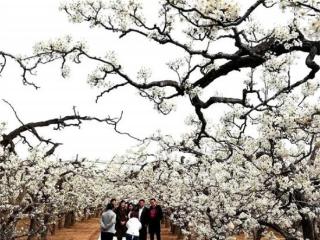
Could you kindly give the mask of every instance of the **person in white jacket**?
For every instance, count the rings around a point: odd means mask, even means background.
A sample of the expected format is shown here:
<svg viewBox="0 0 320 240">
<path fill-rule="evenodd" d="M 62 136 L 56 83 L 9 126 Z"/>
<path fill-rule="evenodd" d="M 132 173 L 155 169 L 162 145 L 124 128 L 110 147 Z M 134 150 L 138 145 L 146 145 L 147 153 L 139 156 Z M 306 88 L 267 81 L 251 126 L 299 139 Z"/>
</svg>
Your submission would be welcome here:
<svg viewBox="0 0 320 240">
<path fill-rule="evenodd" d="M 140 222 L 138 218 L 138 212 L 134 211 L 131 214 L 131 218 L 127 221 L 126 225 L 127 229 L 126 234 L 126 240 L 139 240 L 139 230 L 142 228 L 142 224 Z"/>
<path fill-rule="evenodd" d="M 116 215 L 113 210 L 114 208 L 114 206 L 110 203 L 109 203 L 106 208 L 106 210 L 102 215 L 100 224 L 101 232 L 101 240 L 112 240 L 114 235 L 116 231 L 115 229 L 116 219 Z"/>
</svg>

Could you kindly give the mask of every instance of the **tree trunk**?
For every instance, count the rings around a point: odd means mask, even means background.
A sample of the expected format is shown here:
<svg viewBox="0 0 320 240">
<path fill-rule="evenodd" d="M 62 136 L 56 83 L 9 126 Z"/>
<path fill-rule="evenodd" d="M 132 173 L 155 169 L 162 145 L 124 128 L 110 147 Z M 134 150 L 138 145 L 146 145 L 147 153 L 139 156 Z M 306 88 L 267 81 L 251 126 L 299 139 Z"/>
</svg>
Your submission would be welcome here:
<svg viewBox="0 0 320 240">
<path fill-rule="evenodd" d="M 44 220 L 44 225 L 45 229 L 43 229 L 42 233 L 41 231 L 41 240 L 46 240 L 47 238 L 47 236 L 49 231 L 50 225 L 49 227 L 50 215 L 48 212 L 46 215 L 45 213 Z"/>
<path fill-rule="evenodd" d="M 65 219 L 64 226 L 66 228 L 73 226 L 75 224 L 76 220 L 74 211 L 69 211 L 71 212 L 67 212 L 65 215 Z"/>
<path fill-rule="evenodd" d="M 76 216 L 74 211 L 72 211 L 71 214 L 71 226 L 73 226 L 76 222 Z"/>
<path fill-rule="evenodd" d="M 64 218 L 62 214 L 58 216 L 58 229 L 61 229 L 62 228 L 64 224 L 63 220 Z"/>
<path fill-rule="evenodd" d="M 28 233 L 29 233 L 27 240 L 30 240 L 34 239 L 34 236 L 37 231 L 36 227 L 37 223 L 37 222 L 35 218 L 31 218 L 30 221 L 29 229 Z"/>
<path fill-rule="evenodd" d="M 315 222 L 314 220 L 307 216 L 303 216 L 301 223 L 302 225 L 304 239 L 313 240 L 317 240 L 318 238 L 316 233 Z"/>
<path fill-rule="evenodd" d="M 318 240 L 320 239 L 320 218 L 316 218 L 315 221 L 315 227 L 317 239 Z"/>
<path fill-rule="evenodd" d="M 181 229 L 179 227 L 179 230 L 177 234 L 178 238 L 178 240 L 182 240 L 184 238 L 184 234 L 183 236 Z"/>
<path fill-rule="evenodd" d="M 83 220 L 87 220 L 88 219 L 87 216 L 88 215 L 87 212 L 87 208 L 84 208 L 83 213 Z"/>
<path fill-rule="evenodd" d="M 169 221 L 168 217 L 165 218 L 165 223 L 164 223 L 166 228 L 169 228 L 170 226 L 170 219 Z"/>
<path fill-rule="evenodd" d="M 99 209 L 95 209 L 95 216 L 96 218 L 100 217 L 100 210 Z"/>
<path fill-rule="evenodd" d="M 175 233 L 175 229 L 176 227 L 172 222 L 171 225 L 170 230 L 173 235 Z"/>
<path fill-rule="evenodd" d="M 64 227 L 66 228 L 71 227 L 71 221 L 72 223 L 71 219 L 71 215 L 70 212 L 67 212 L 65 215 Z"/>
<path fill-rule="evenodd" d="M 262 237 L 263 229 L 261 228 L 257 229 L 255 229 L 252 233 L 253 240 L 260 240 Z"/>
<path fill-rule="evenodd" d="M 50 233 L 51 235 L 55 235 L 57 226 L 57 224 L 56 223 L 52 225 Z"/>
</svg>

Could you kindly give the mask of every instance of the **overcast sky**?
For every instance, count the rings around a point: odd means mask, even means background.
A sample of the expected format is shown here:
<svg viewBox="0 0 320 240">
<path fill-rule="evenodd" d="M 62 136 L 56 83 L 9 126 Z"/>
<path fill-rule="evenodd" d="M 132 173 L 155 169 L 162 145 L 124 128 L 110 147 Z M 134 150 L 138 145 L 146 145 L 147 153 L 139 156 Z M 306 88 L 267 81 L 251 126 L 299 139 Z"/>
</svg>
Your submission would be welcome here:
<svg viewBox="0 0 320 240">
<path fill-rule="evenodd" d="M 153 109 L 153 104 L 139 97 L 136 91 L 125 89 L 104 98 L 96 105 L 95 97 L 100 91 L 92 88 L 86 83 L 87 75 L 92 69 L 84 65 L 72 67 L 71 78 L 63 79 L 59 73 L 59 66 L 55 63 L 39 69 L 36 77 L 32 79 L 41 87 L 38 91 L 29 86 L 23 86 L 21 81 L 19 68 L 13 63 L 9 62 L 8 67 L 0 79 L 0 97 L 10 102 L 16 109 L 21 119 L 25 122 L 45 120 L 54 117 L 72 114 L 72 107 L 76 106 L 80 113 L 84 115 L 107 116 L 117 116 L 124 110 L 123 122 L 119 126 L 121 130 L 130 132 L 138 137 L 146 137 L 157 129 L 163 129 L 164 132 L 178 136 L 183 128 L 184 118 L 187 114 L 183 109 L 175 112 L 168 117 L 163 117 Z M 68 22 L 66 17 L 63 13 L 58 11 L 59 1 L 27 0 L 29 1 L 13 0 L 8 1 L 0 0 L 0 22 L 1 34 L 0 43 L 1 49 L 11 53 L 23 55 L 32 53 L 32 47 L 36 42 L 67 35 L 71 35 L 76 40 L 84 40 L 88 43 L 90 51 L 97 55 L 104 56 L 107 51 L 116 50 L 121 62 L 129 72 L 134 73 L 142 66 L 149 66 L 156 69 L 153 74 L 158 74 L 162 71 L 168 71 L 165 65 L 159 67 L 158 63 L 163 63 L 170 59 L 170 51 L 164 51 L 153 44 L 147 44 L 139 39 L 120 40 L 115 36 L 100 30 L 90 29 L 85 24 L 75 25 Z M 72 158 L 77 154 L 83 157 L 106 159 L 110 159 L 114 154 L 123 152 L 127 148 L 137 143 L 126 136 L 120 136 L 114 133 L 111 127 L 89 121 L 80 130 L 71 128 L 57 133 L 53 131 L 42 130 L 43 135 L 64 144 L 57 152 L 62 158 Z M 20 125 L 10 108 L 4 103 L 0 101 L 1 121 L 8 121 L 8 131 Z M 171 57 L 176 57 L 173 53 Z"/>
<path fill-rule="evenodd" d="M 72 114 L 72 107 L 76 106 L 82 115 L 103 116 L 117 116 L 124 110 L 123 120 L 120 125 L 120 130 L 127 131 L 140 138 L 148 136 L 156 130 L 161 129 L 164 133 L 179 136 L 185 129 L 184 120 L 191 112 L 186 99 L 180 99 L 177 110 L 168 116 L 162 116 L 153 109 L 153 104 L 138 96 L 136 91 L 126 88 L 103 98 L 96 105 L 95 98 L 100 91 L 92 88 L 86 83 L 87 75 L 92 68 L 84 64 L 80 66 L 72 66 L 71 77 L 66 79 L 61 78 L 58 64 L 51 64 L 40 68 L 36 77 L 32 79 L 41 87 L 38 91 L 29 86 L 23 86 L 20 76 L 20 69 L 10 61 L 7 68 L 0 78 L 0 93 L 1 99 L 5 99 L 13 105 L 24 122 L 38 121 L 60 116 Z M 165 62 L 177 58 L 182 53 L 176 51 L 170 46 L 159 46 L 134 35 L 121 40 L 115 35 L 106 32 L 100 29 L 91 29 L 85 24 L 73 24 L 69 23 L 65 14 L 59 11 L 59 0 L 25 0 L 0 0 L 0 26 L 1 32 L 0 45 L 2 50 L 15 54 L 31 54 L 33 45 L 37 42 L 67 35 L 71 35 L 76 40 L 85 40 L 88 44 L 90 52 L 98 56 L 104 56 L 107 51 L 115 50 L 121 64 L 129 74 L 134 74 L 143 66 L 147 66 L 152 69 L 155 79 L 168 71 Z M 76 154 L 93 159 L 97 158 L 108 160 L 115 154 L 124 152 L 128 148 L 137 143 L 128 137 L 115 134 L 111 128 L 101 124 L 91 122 L 83 125 L 81 129 L 67 129 L 58 133 L 47 129 L 42 131 L 43 135 L 65 144 L 58 149 L 57 154 L 63 158 L 74 158 Z M 8 121 L 8 131 L 20 125 L 10 108 L 4 103 L 0 101 L 0 121 Z M 224 89 L 223 93 L 227 96 L 234 96 L 242 93 L 236 91 L 236 85 L 227 78 L 220 84 Z M 152 9 L 152 0 L 144 2 L 149 5 L 149 16 L 156 16 Z M 270 19 L 268 24 L 273 24 Z M 217 84 L 214 89 L 219 89 Z"/>
</svg>

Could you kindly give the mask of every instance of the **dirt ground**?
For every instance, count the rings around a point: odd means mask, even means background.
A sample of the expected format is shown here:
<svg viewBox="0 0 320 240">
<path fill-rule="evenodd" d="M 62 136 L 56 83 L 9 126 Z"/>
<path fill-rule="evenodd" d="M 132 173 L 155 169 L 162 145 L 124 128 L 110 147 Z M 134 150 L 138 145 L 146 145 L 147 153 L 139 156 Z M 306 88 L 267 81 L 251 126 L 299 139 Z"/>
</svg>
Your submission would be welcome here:
<svg viewBox="0 0 320 240">
<path fill-rule="evenodd" d="M 75 224 L 72 228 L 65 228 L 57 231 L 55 235 L 51 236 L 48 237 L 48 240 L 98 240 L 99 234 L 99 220 L 98 218 L 94 218 L 83 222 L 79 222 Z M 165 240 L 176 240 L 177 238 L 176 236 L 172 236 L 169 229 L 167 228 L 162 228 L 162 239 Z"/>
<path fill-rule="evenodd" d="M 78 222 L 71 228 L 64 228 L 56 231 L 56 234 L 48 237 L 48 240 L 96 240 L 98 239 L 99 231 L 99 224 L 98 226 L 99 219 L 97 218 L 93 218 L 82 222 Z"/>
<path fill-rule="evenodd" d="M 79 222 L 75 224 L 72 228 L 66 228 L 58 230 L 57 230 L 55 235 L 51 236 L 48 237 L 48 240 L 98 240 L 99 236 L 99 219 L 97 218 L 93 218 L 91 219 L 83 222 Z M 173 236 L 170 232 L 170 229 L 163 226 L 161 232 L 162 230 L 162 240 L 178 240 L 177 236 Z M 242 236 L 239 236 L 235 239 L 239 240 L 243 240 L 246 239 L 243 234 Z M 277 239 L 281 239 L 279 235 L 277 233 Z"/>
</svg>

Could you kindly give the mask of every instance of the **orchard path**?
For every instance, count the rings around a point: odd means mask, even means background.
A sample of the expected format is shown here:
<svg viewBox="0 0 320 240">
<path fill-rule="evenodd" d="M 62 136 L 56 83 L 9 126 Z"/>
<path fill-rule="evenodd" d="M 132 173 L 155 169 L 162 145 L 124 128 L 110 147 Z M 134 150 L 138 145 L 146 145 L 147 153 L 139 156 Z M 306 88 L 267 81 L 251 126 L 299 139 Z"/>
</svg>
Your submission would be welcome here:
<svg viewBox="0 0 320 240">
<path fill-rule="evenodd" d="M 98 239 L 99 231 L 99 219 L 97 218 L 93 218 L 82 222 L 76 222 L 75 225 L 70 228 L 63 228 L 56 231 L 55 235 L 49 236 L 48 235 L 48 240 L 96 240 Z"/>
<path fill-rule="evenodd" d="M 56 234 L 48 237 L 48 240 L 98 240 L 100 231 L 99 230 L 99 219 L 97 218 L 93 218 L 82 222 L 77 222 L 73 227 L 69 228 L 64 228 L 56 231 Z M 170 232 L 170 228 L 165 228 L 163 224 L 162 229 L 162 239 L 165 240 L 177 240 L 177 236 L 173 236 Z"/>
<path fill-rule="evenodd" d="M 56 231 L 56 234 L 52 236 L 48 236 L 48 240 L 98 240 L 100 231 L 99 228 L 99 218 L 94 218 L 81 222 L 77 222 L 73 227 L 69 228 L 64 228 Z M 170 229 L 162 225 L 161 233 L 162 235 L 162 240 L 178 240 L 177 236 L 171 234 Z M 243 236 L 245 235 L 240 235 L 235 239 L 239 240 L 243 240 L 247 239 Z M 282 238 L 277 233 L 275 237 L 275 239 L 281 240 L 285 240 Z"/>
</svg>

